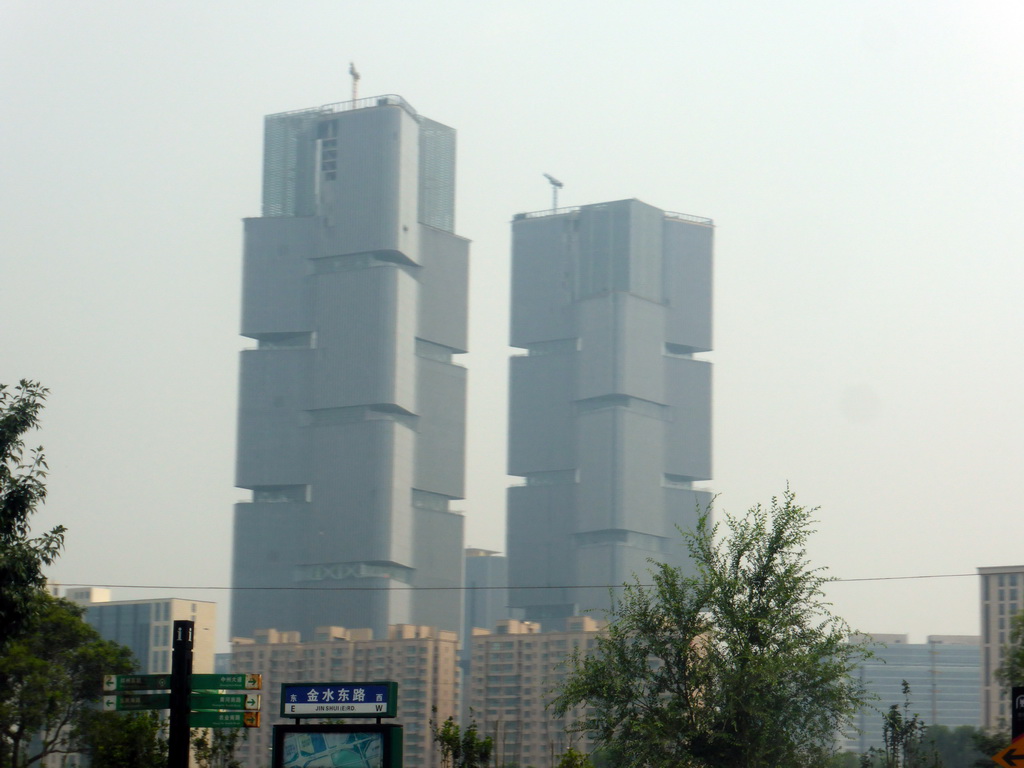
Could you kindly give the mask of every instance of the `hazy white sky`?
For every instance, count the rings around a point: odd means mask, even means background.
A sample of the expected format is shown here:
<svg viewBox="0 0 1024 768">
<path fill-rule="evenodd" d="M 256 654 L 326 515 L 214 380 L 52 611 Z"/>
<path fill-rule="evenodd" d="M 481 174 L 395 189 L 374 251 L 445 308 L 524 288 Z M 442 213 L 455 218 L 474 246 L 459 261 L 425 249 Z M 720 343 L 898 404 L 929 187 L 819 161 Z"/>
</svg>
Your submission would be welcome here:
<svg viewBox="0 0 1024 768">
<path fill-rule="evenodd" d="M 513 214 L 549 206 L 545 171 L 563 180 L 565 206 L 634 197 L 661 207 L 716 220 L 714 488 L 722 510 L 739 511 L 791 485 L 804 503 L 822 506 L 810 557 L 840 579 L 972 573 L 977 566 L 1022 563 L 1020 518 L 1024 456 L 1024 314 L 1019 301 L 1024 280 L 1023 5 L 1013 0 L 688 2 L 269 1 L 7 0 L 0 8 L 0 382 L 33 377 L 53 389 L 41 435 L 52 469 L 49 501 L 34 525 L 67 524 L 67 551 L 51 574 L 62 582 L 174 586 L 167 591 L 117 589 L 115 598 L 172 595 L 218 600 L 221 643 L 226 636 L 228 592 L 183 589 L 229 583 L 234 451 L 242 217 L 259 215 L 262 115 L 349 99 L 348 61 L 361 70 L 360 95 L 399 93 L 422 113 L 459 130 L 457 232 L 472 240 L 469 470 L 466 509 L 467 544 L 503 550 L 509 222 Z M 977 634 L 977 580 L 960 578 L 840 582 L 830 590 L 838 612 L 865 631 Z"/>
</svg>

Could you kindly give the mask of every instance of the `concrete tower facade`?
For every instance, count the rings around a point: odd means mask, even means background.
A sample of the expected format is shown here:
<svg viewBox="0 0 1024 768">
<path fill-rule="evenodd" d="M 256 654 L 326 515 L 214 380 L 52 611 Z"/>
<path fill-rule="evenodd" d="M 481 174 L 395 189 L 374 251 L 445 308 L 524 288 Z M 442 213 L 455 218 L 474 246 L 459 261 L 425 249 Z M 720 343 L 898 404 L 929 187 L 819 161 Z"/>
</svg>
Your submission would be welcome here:
<svg viewBox="0 0 1024 768">
<path fill-rule="evenodd" d="M 524 611 L 523 617 L 555 630 L 560 620 L 587 610 L 609 608 L 609 587 L 647 573 L 650 558 L 682 566 L 687 560 L 676 526 L 690 529 L 711 495 L 693 486 L 711 477 L 711 364 L 694 356 L 711 350 L 712 222 L 708 219 L 669 213 L 633 199 L 570 209 L 517 215 L 513 221 L 511 345 L 526 351 L 510 361 L 509 473 L 524 479 L 508 493 L 509 604 Z"/>
<path fill-rule="evenodd" d="M 367 626 L 384 638 L 389 624 L 429 625 L 458 632 L 461 607 L 457 590 L 415 591 L 407 588 L 461 586 L 463 520 L 448 505 L 463 496 L 466 371 L 454 361 L 467 347 L 468 241 L 454 234 L 455 131 L 421 116 L 399 96 L 385 96 L 267 116 L 265 124 L 263 216 L 245 220 L 242 334 L 257 344 L 241 354 L 236 486 L 252 491 L 252 499 L 235 506 L 232 636 L 252 636 L 256 630 L 274 626 L 311 636 L 318 625 Z"/>
</svg>

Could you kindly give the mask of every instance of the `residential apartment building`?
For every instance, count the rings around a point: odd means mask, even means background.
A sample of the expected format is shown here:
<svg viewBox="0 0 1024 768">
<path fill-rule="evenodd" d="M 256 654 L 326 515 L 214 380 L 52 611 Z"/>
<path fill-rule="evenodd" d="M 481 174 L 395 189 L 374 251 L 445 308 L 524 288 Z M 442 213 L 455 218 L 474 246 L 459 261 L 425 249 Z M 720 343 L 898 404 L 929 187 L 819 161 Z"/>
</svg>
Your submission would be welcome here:
<svg viewBox="0 0 1024 768">
<path fill-rule="evenodd" d="M 575 717 L 556 718 L 546 706 L 553 699 L 556 686 L 565 678 L 567 671 L 563 664 L 574 648 L 593 649 L 603 624 L 590 617 L 568 618 L 564 631 L 542 633 L 539 623 L 511 619 L 499 622 L 494 632 L 473 629 L 471 678 L 467 686 L 470 712 L 481 732 L 494 738 L 496 764 L 553 768 L 570 747 L 589 753 L 595 745 L 586 735 L 567 732 Z"/>
<path fill-rule="evenodd" d="M 863 708 L 856 714 L 853 724 L 857 732 L 848 734 L 842 744 L 844 750 L 864 753 L 869 747 L 883 747 L 883 726 L 882 713 L 896 703 L 902 710 L 906 698 L 903 692 L 903 681 L 909 685 L 910 713 L 919 715 L 926 725 L 955 727 L 965 725 L 980 728 L 982 715 L 979 676 L 981 665 L 980 638 L 976 636 L 931 635 L 922 643 L 910 643 L 906 634 L 875 634 L 870 636 L 869 648 L 875 655 L 860 662 L 855 673 L 873 699 L 872 704 Z"/>
<path fill-rule="evenodd" d="M 509 489 L 507 517 L 510 605 L 523 610 L 522 618 L 552 629 L 569 617 L 610 607 L 609 589 L 648 572 L 650 559 L 685 567 L 689 559 L 678 529 L 691 529 L 712 496 L 699 485 L 711 478 L 711 364 L 699 356 L 712 348 L 712 220 L 667 212 L 633 199 L 517 215 L 512 224 L 511 345 L 523 351 L 510 362 L 508 473 L 523 479 L 521 485 Z"/>
<path fill-rule="evenodd" d="M 279 717 L 281 684 L 297 682 L 349 682 L 395 681 L 398 685 L 398 717 L 393 721 L 404 726 L 404 763 L 410 768 L 438 768 L 440 763 L 432 742 L 429 721 L 443 722 L 449 715 L 458 718 L 457 632 L 425 626 L 397 625 L 389 628 L 386 639 L 374 639 L 372 630 L 319 627 L 311 640 L 303 642 L 297 631 L 258 630 L 252 638 L 235 638 L 232 642 L 232 671 L 236 673 L 259 673 L 263 675 L 262 727 L 250 731 L 239 752 L 246 768 L 266 768 L 269 764 L 273 724 L 291 721 Z"/>
<path fill-rule="evenodd" d="M 463 496 L 466 372 L 456 361 L 467 348 L 468 241 L 454 234 L 455 130 L 422 116 L 399 96 L 388 95 L 271 115 L 265 119 L 262 216 L 244 221 L 241 334 L 255 345 L 241 353 L 236 482 L 252 496 L 235 507 L 232 615 L 231 636 L 246 637 L 267 626 L 290 626 L 309 638 L 320 625 L 370 627 L 381 638 L 392 624 L 431 625 L 458 632 L 461 621 L 463 519 L 449 505 Z"/>
<path fill-rule="evenodd" d="M 1010 619 L 1021 610 L 1024 603 L 1024 565 L 978 568 L 980 579 L 980 613 L 982 662 L 981 675 L 982 703 L 983 708 L 982 719 L 985 728 L 1007 727 L 1010 719 L 1010 705 L 1009 692 L 1004 691 L 995 677 L 995 672 L 1002 664 L 1004 648 L 1010 640 Z"/>
</svg>

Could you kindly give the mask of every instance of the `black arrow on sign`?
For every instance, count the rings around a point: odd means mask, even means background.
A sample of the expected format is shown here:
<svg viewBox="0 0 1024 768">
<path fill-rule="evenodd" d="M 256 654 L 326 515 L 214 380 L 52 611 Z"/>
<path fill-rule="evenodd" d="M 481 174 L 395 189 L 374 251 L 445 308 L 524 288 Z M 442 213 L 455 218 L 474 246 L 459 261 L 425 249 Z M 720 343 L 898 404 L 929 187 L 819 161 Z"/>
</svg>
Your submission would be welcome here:
<svg viewBox="0 0 1024 768">
<path fill-rule="evenodd" d="M 1017 752 L 1015 748 L 1011 747 L 1009 751 L 1001 755 L 1002 760 L 1011 766 L 1015 766 L 1019 762 L 1024 763 L 1024 752 Z"/>
</svg>

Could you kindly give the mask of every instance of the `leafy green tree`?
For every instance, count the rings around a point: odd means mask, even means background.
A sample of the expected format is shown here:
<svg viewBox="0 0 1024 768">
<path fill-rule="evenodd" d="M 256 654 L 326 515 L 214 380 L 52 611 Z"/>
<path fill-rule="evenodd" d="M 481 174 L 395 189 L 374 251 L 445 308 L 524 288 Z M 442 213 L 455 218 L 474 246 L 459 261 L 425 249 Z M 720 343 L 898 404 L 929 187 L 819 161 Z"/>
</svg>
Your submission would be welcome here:
<svg viewBox="0 0 1024 768">
<path fill-rule="evenodd" d="M 911 712 L 910 698 L 911 688 L 905 679 L 902 683 L 904 699 L 903 705 L 893 703 L 883 715 L 883 749 L 872 748 L 863 764 L 875 768 L 941 768 L 944 764 L 937 752 L 931 745 L 926 737 L 927 727 L 923 719 L 917 714 Z"/>
<path fill-rule="evenodd" d="M 75 734 L 75 747 L 89 758 L 89 768 L 167 768 L 167 749 L 164 723 L 156 712 L 125 713 L 105 712 L 86 707 L 82 712 Z"/>
<path fill-rule="evenodd" d="M 653 563 L 653 588 L 642 585 L 638 578 L 627 586 L 610 615 L 610 625 L 590 654 L 577 650 L 569 662 L 571 670 L 554 702 L 556 715 L 577 717 L 576 730 L 591 733 L 612 758 L 612 764 L 625 768 L 659 766 L 744 768 L 822 766 L 833 752 L 835 737 L 867 697 L 860 683 L 849 674 L 856 662 L 870 654 L 863 645 L 849 643 L 850 627 L 831 613 L 822 591 L 827 578 L 809 563 L 806 551 L 814 511 L 797 504 L 788 488 L 781 500 L 773 498 L 769 509 L 758 505 L 739 517 L 727 515 L 722 538 L 705 511 L 693 533 L 684 533 L 694 571 Z"/>
<path fill-rule="evenodd" d="M 429 721 L 433 740 L 440 750 L 442 768 L 482 768 L 489 763 L 493 750 L 493 740 L 489 737 L 479 737 L 476 722 L 472 721 L 465 729 L 460 728 L 451 716 L 439 725 L 433 720 Z"/>
<path fill-rule="evenodd" d="M 50 597 L 45 592 L 37 590 L 29 610 L 25 631 L 9 643 L 0 655 L 0 768 L 21 768 L 39 763 L 49 755 L 79 750 L 84 715 L 101 696 L 102 675 L 132 672 L 133 662 L 128 648 L 102 639 L 95 630 L 82 620 L 82 609 L 67 601 Z"/>
<path fill-rule="evenodd" d="M 1008 732 L 976 730 L 972 735 L 972 741 L 977 752 L 983 755 L 970 764 L 974 768 L 988 768 L 997 764 L 989 758 L 1011 744 L 1011 736 Z"/>
<path fill-rule="evenodd" d="M 199 768 L 242 768 L 242 761 L 236 757 L 235 753 L 239 743 L 247 738 L 247 733 L 245 728 L 218 729 L 205 729 L 193 731 L 191 742 L 194 758 Z"/>
<path fill-rule="evenodd" d="M 588 755 L 579 751 L 570 746 L 567 751 L 563 754 L 558 763 L 556 768 L 594 768 L 594 764 Z"/>
<path fill-rule="evenodd" d="M 825 764 L 827 768 L 861 768 L 861 762 L 860 758 L 856 753 L 850 752 L 841 752 L 831 756 Z"/>
<path fill-rule="evenodd" d="M 50 564 L 56 559 L 63 544 L 64 527 L 59 526 L 35 538 L 30 537 L 29 518 L 46 497 L 45 479 L 47 467 L 41 447 L 26 452 L 24 440 L 26 433 L 38 426 L 39 418 L 48 390 L 34 382 L 23 380 L 12 390 L 5 385 L 0 385 L 0 649 L 20 632 L 36 602 L 33 595 L 45 585 L 42 567 Z"/>
<path fill-rule="evenodd" d="M 976 728 L 966 725 L 954 727 L 931 725 L 927 731 L 927 738 L 941 759 L 942 764 L 951 768 L 974 766 L 981 760 L 986 760 L 982 765 L 995 765 L 987 758 L 988 754 L 993 754 L 1001 748 L 1009 744 L 1009 739 L 990 753 L 985 753 L 979 750 L 977 740 L 981 732 Z"/>
<path fill-rule="evenodd" d="M 1010 618 L 1009 641 L 1003 648 L 1002 662 L 994 675 L 1008 696 L 1012 687 L 1024 685 L 1024 612 L 1018 612 Z"/>
</svg>

